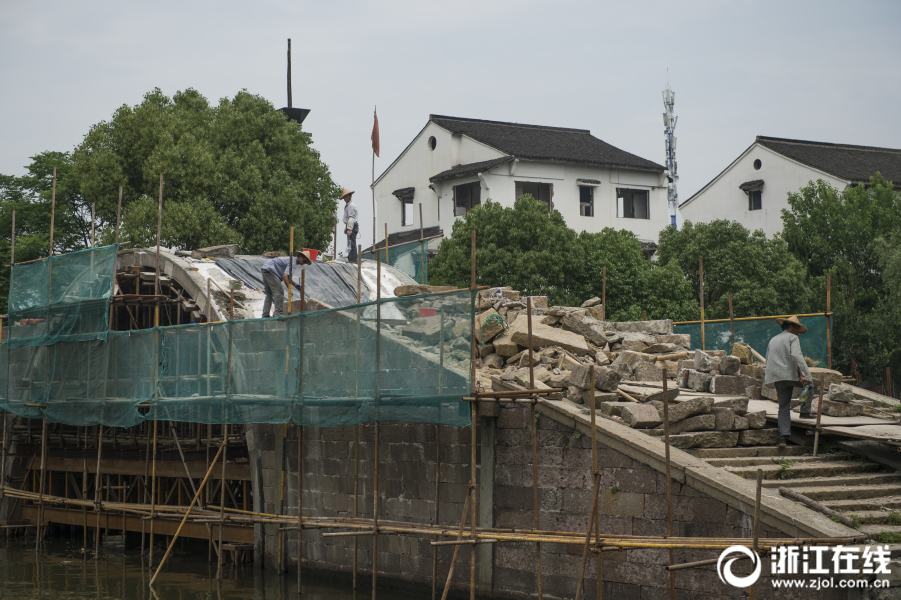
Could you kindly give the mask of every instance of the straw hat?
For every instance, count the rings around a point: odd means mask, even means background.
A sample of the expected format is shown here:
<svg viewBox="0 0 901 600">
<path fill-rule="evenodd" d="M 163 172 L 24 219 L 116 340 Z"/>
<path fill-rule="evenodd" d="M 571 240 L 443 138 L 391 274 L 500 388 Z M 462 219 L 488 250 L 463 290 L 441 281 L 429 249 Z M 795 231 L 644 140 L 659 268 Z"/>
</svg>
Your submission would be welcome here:
<svg viewBox="0 0 901 600">
<path fill-rule="evenodd" d="M 297 258 L 302 258 L 304 263 L 308 265 L 312 264 L 311 255 L 309 251 L 303 251 L 301 252 L 297 252 Z"/>
<path fill-rule="evenodd" d="M 355 192 L 346 188 L 343 188 L 341 199 L 345 198 L 346 196 L 354 194 Z"/>
<path fill-rule="evenodd" d="M 801 324 L 797 316 L 791 316 L 787 318 L 777 318 L 776 321 L 780 326 L 784 323 L 788 323 L 796 325 L 800 327 L 800 334 L 804 334 L 808 332 L 808 330 L 805 326 Z"/>
</svg>

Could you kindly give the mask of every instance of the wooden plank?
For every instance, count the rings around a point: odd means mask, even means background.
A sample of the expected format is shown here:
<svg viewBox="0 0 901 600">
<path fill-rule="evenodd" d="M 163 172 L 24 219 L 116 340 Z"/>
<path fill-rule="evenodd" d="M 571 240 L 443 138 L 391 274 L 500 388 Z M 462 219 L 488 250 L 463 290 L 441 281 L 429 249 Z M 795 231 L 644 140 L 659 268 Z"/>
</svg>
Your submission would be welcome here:
<svg viewBox="0 0 901 600">
<path fill-rule="evenodd" d="M 145 465 L 143 460 L 103 459 L 100 464 L 102 473 L 144 477 Z M 47 457 L 47 469 L 53 471 L 75 473 L 82 473 L 84 466 L 84 458 Z M 186 478 L 185 468 L 180 461 L 161 461 L 157 460 L 157 476 L 162 477 Z M 251 481 L 249 463 L 228 463 L 226 467 L 226 479 L 230 480 Z M 188 461 L 187 465 L 192 478 L 199 479 L 205 475 L 207 468 L 205 461 Z M 88 472 L 92 474 L 96 472 L 96 463 L 88 460 Z M 211 479 L 217 479 L 221 476 L 218 469 L 215 474 L 211 475 Z"/>
<path fill-rule="evenodd" d="M 79 509 L 70 509 L 44 506 L 44 513 L 45 521 L 61 524 L 76 525 L 80 527 L 84 525 L 85 514 Z M 246 544 L 253 544 L 253 525 L 226 524 L 223 528 L 223 540 L 231 543 Z M 179 536 L 208 540 L 210 536 L 205 523 L 187 521 Z M 158 535 L 173 536 L 178 527 L 180 519 L 165 520 L 161 519 L 154 519 L 154 532 Z M 142 517 L 133 515 L 125 515 L 125 527 L 127 531 L 138 533 L 142 531 Z M 107 515 L 88 511 L 87 516 L 88 527 L 96 527 L 99 515 L 101 526 L 106 526 Z M 121 530 L 123 521 L 121 513 L 112 512 L 109 517 L 110 529 Z M 22 506 L 22 516 L 27 519 L 34 520 L 38 518 L 38 506 Z M 215 529 L 218 536 L 218 524 Z"/>
</svg>

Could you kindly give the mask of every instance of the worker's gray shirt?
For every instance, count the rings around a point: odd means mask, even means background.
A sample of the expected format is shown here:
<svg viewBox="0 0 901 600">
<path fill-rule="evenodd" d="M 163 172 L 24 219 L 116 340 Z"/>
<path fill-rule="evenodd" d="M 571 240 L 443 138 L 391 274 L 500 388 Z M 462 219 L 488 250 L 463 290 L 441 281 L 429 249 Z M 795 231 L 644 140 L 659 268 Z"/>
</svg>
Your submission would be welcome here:
<svg viewBox="0 0 901 600">
<path fill-rule="evenodd" d="M 353 200 L 345 203 L 343 219 L 343 223 L 347 224 L 348 222 L 349 218 L 353 218 L 355 222 L 358 221 L 358 210 Z"/>
<path fill-rule="evenodd" d="M 765 384 L 772 384 L 779 381 L 796 382 L 800 385 L 800 378 L 798 374 L 798 369 L 808 380 L 812 381 L 809 369 L 805 361 L 801 350 L 799 337 L 786 330 L 771 339 L 767 347 L 765 377 Z"/>
</svg>

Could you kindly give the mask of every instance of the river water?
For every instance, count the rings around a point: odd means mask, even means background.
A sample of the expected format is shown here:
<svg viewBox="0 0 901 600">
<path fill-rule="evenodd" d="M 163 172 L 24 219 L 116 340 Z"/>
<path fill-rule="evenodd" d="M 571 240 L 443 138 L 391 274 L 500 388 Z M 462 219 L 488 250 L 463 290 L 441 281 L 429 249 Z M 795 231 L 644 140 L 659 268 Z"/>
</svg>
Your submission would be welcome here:
<svg viewBox="0 0 901 600">
<path fill-rule="evenodd" d="M 65 599 L 126 600 L 285 600 L 297 598 L 296 573 L 293 568 L 280 577 L 273 571 L 223 564 L 223 581 L 217 583 L 215 561 L 208 563 L 206 545 L 189 550 L 174 550 L 151 592 L 147 584 L 152 575 L 138 551 L 104 550 L 98 560 L 94 560 L 92 550 L 85 559 L 79 541 L 65 539 L 49 540 L 39 555 L 34 548 L 34 538 L 26 538 L 23 542 L 0 538 L 0 599 L 47 600 Z M 306 600 L 369 600 L 371 579 L 366 574 L 359 577 L 356 593 L 349 582 L 334 582 L 312 577 L 305 572 L 301 599 Z M 379 590 L 378 600 L 413 600 L 414 596 Z"/>
</svg>

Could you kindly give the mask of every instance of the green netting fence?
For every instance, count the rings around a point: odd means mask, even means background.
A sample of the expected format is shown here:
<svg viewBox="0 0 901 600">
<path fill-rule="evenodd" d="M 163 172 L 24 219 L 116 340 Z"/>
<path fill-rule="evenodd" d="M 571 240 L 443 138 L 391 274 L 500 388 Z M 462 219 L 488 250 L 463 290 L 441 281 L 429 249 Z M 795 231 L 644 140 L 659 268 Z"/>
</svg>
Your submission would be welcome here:
<svg viewBox="0 0 901 600">
<path fill-rule="evenodd" d="M 747 344 L 762 355 L 766 354 L 767 347 L 770 339 L 782 331 L 776 320 L 776 316 L 734 320 L 735 334 L 735 341 Z M 827 361 L 827 319 L 825 315 L 799 316 L 800 322 L 808 328 L 808 332 L 799 336 L 804 355 L 825 365 Z M 704 322 L 704 348 L 708 350 L 724 350 L 730 353 L 732 344 L 732 333 L 730 320 L 719 320 Z M 691 334 L 691 350 L 702 349 L 701 323 L 692 322 L 687 324 L 674 324 L 674 334 Z"/>
<path fill-rule="evenodd" d="M 114 245 L 55 256 L 35 263 L 14 266 L 11 271 L 8 310 L 9 323 L 8 342 L 11 349 L 67 342 L 105 339 L 107 334 L 109 306 L 115 272 L 115 263 L 119 245 Z"/>
<path fill-rule="evenodd" d="M 428 240 L 422 240 L 396 246 L 389 246 L 387 263 L 397 268 L 415 280 L 418 284 L 428 284 Z M 380 259 L 384 263 L 384 247 L 380 251 L 377 247 L 375 252 L 364 252 L 361 258 L 373 260 Z"/>
<path fill-rule="evenodd" d="M 469 395 L 474 292 L 468 291 L 382 300 L 349 307 L 290 315 L 271 319 L 237 320 L 214 324 L 176 326 L 124 332 L 109 332 L 106 340 L 59 342 L 51 345 L 20 347 L 0 346 L 0 408 L 21 416 L 75 425 L 131 426 L 148 419 L 212 423 L 294 423 L 299 425 L 336 426 L 365 422 L 398 420 L 469 426 L 469 405 L 460 399 Z"/>
</svg>

